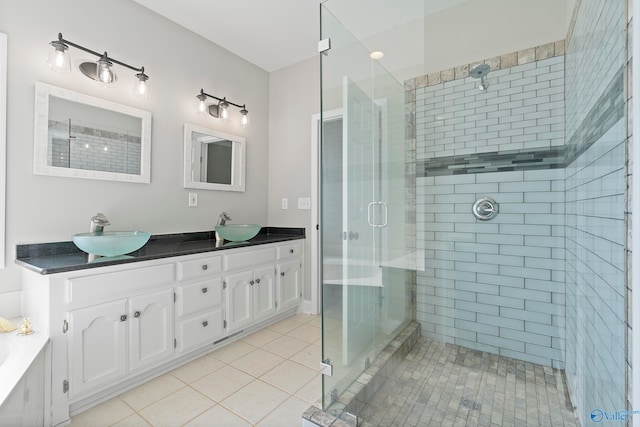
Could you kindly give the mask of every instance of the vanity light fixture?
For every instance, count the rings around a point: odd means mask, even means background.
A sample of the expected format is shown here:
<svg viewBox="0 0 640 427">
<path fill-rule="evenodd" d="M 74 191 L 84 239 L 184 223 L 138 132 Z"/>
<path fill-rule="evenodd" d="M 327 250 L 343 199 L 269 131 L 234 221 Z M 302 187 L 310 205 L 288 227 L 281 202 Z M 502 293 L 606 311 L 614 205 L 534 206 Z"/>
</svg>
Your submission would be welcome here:
<svg viewBox="0 0 640 427">
<path fill-rule="evenodd" d="M 64 39 L 61 33 L 58 33 L 58 39 L 49 43 L 53 49 L 49 54 L 48 64 L 50 69 L 54 71 L 65 72 L 71 72 L 71 65 L 68 50 L 70 46 L 91 54 L 99 58 L 96 63 L 86 62 L 82 63 L 79 67 L 83 74 L 92 79 L 104 84 L 110 84 L 115 82 L 117 78 L 112 68 L 114 63 L 125 67 L 137 72 L 135 76 L 137 79 L 133 91 L 134 95 L 144 98 L 148 98 L 148 92 L 147 81 L 149 77 L 145 72 L 143 67 L 138 68 L 117 60 L 108 56 L 107 52 L 101 54 L 77 44 Z"/>
<path fill-rule="evenodd" d="M 196 97 L 199 101 L 197 110 L 198 114 L 203 114 L 208 111 L 210 115 L 225 121 L 229 121 L 229 107 L 232 105 L 240 109 L 240 112 L 242 116 L 241 123 L 243 128 L 247 128 L 249 123 L 248 116 L 248 110 L 246 109 L 246 105 L 240 105 L 227 100 L 226 97 L 221 98 L 205 93 L 202 88 Z M 207 97 L 214 99 L 218 102 L 207 106 L 206 101 Z"/>
</svg>

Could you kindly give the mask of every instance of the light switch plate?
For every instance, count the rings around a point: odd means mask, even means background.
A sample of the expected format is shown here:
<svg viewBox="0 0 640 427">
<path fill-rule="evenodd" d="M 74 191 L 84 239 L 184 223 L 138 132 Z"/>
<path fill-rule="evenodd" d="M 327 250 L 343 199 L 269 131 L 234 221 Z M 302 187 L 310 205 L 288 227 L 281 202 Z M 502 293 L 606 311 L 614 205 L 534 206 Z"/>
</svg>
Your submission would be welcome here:
<svg viewBox="0 0 640 427">
<path fill-rule="evenodd" d="M 298 198 L 298 209 L 303 210 L 310 210 L 311 208 L 311 199 L 309 198 Z"/>
<path fill-rule="evenodd" d="M 197 207 L 198 205 L 198 193 L 189 192 L 188 206 L 191 207 Z"/>
</svg>

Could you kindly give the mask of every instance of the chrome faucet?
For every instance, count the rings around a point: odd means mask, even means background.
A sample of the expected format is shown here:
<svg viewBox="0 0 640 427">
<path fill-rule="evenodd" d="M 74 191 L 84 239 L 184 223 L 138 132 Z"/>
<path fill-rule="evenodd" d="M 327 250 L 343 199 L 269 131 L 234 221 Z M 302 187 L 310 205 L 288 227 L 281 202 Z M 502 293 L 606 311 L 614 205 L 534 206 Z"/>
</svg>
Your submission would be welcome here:
<svg viewBox="0 0 640 427">
<path fill-rule="evenodd" d="M 227 221 L 233 220 L 232 219 L 228 213 L 223 211 L 218 217 L 217 226 L 226 224 L 226 220 Z M 220 236 L 218 232 L 216 230 L 215 234 L 216 246 L 220 246 L 224 243 L 224 239 Z"/>
<path fill-rule="evenodd" d="M 227 221 L 233 220 L 232 219 L 228 213 L 223 211 L 219 216 L 218 220 L 217 225 L 224 225 L 226 224 L 226 220 Z"/>
<path fill-rule="evenodd" d="M 97 213 L 96 215 L 91 218 L 90 228 L 90 232 L 103 232 L 104 227 L 110 225 L 109 221 L 104 214 L 100 213 Z"/>
</svg>

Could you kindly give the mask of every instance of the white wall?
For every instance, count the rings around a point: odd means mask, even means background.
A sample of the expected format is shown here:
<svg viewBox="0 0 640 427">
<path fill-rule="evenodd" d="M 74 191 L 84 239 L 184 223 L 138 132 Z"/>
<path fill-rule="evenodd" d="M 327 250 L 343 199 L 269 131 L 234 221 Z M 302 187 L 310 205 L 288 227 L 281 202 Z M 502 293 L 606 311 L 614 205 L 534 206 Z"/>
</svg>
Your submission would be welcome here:
<svg viewBox="0 0 640 427">
<path fill-rule="evenodd" d="M 317 57 L 271 73 L 270 83 L 269 164 L 269 189 L 268 212 L 270 226 L 306 227 L 305 255 L 304 300 L 310 300 L 311 233 L 315 233 L 315 224 L 311 224 L 311 210 L 297 210 L 297 198 L 311 196 L 311 116 L 320 112 L 320 88 L 319 61 Z M 288 210 L 281 209 L 282 198 L 288 198 Z"/>
<path fill-rule="evenodd" d="M 425 18 L 424 27 L 424 73 L 433 72 L 527 48 L 565 39 L 572 9 L 571 5 L 576 0 L 473 0 L 450 8 Z"/>
<path fill-rule="evenodd" d="M 6 268 L 0 271 L 0 315 L 7 317 L 21 313 L 5 311 L 19 308 L 20 268 L 14 264 L 16 244 L 51 241 L 68 241 L 74 233 L 88 231 L 90 216 L 102 211 L 111 221 L 113 230 L 141 229 L 155 234 L 212 229 L 221 210 L 229 212 L 235 222 L 267 224 L 267 198 L 269 122 L 269 75 L 261 69 L 129 0 L 102 2 L 75 0 L 21 2 L 9 0 L 0 0 L 0 31 L 8 34 L 7 155 Z M 32 174 L 34 111 L 34 83 L 40 81 L 150 111 L 152 116 L 151 184 L 136 184 L 40 176 Z M 187 207 L 188 190 L 183 188 L 183 125 L 185 121 L 239 135 L 247 139 L 247 192 L 237 193 L 199 190 L 199 207 Z M 114 87 L 105 89 L 83 76 L 77 68 L 80 61 L 96 59 L 74 48 L 70 48 L 74 71 L 70 74 L 58 74 L 49 71 L 46 64 L 50 41 L 56 39 L 59 31 L 66 39 L 100 52 L 106 50 L 112 57 L 135 66 L 143 65 L 150 78 L 151 98 L 145 101 L 131 97 L 135 72 L 116 66 L 119 79 Z M 196 116 L 196 95 L 202 87 L 210 93 L 247 106 L 251 116 L 251 127 L 244 131 L 237 122 L 221 123 L 212 117 Z M 232 111 L 232 117 L 239 117 L 238 111 Z"/>
</svg>

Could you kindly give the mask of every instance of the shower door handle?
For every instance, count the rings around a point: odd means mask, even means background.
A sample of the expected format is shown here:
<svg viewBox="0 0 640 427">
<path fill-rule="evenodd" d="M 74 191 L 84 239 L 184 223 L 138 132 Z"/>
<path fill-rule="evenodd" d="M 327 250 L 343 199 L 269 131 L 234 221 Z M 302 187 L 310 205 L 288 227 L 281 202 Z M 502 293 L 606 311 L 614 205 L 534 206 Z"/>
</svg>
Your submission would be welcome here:
<svg viewBox="0 0 640 427">
<path fill-rule="evenodd" d="M 385 202 L 381 201 L 377 201 L 373 202 L 370 202 L 368 206 L 368 225 L 375 228 L 385 228 L 388 224 L 388 206 Z M 379 224 L 373 223 L 373 209 L 377 206 L 381 206 L 383 214 L 383 222 Z"/>
</svg>

